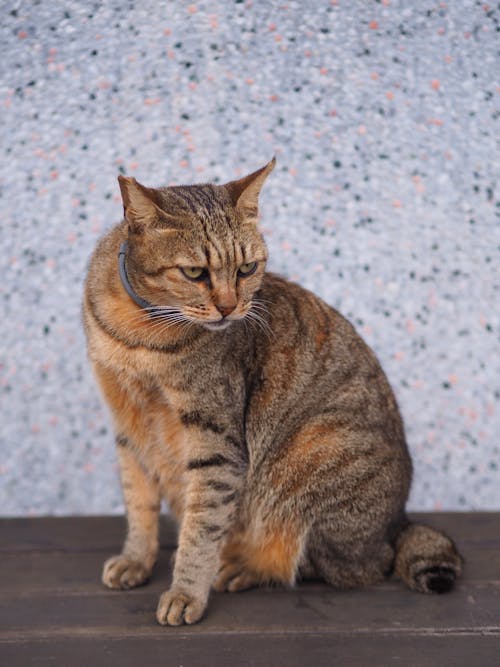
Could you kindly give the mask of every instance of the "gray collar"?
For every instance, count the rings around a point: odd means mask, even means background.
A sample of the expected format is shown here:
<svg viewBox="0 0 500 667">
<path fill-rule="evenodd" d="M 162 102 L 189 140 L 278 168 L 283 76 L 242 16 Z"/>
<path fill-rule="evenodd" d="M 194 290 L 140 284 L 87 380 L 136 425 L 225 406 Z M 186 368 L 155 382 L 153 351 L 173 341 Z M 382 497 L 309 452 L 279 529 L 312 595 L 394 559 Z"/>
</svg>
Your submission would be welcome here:
<svg viewBox="0 0 500 667">
<path fill-rule="evenodd" d="M 141 297 L 135 292 L 129 280 L 126 269 L 126 256 L 129 242 L 125 241 L 121 245 L 118 255 L 119 267 L 119 273 L 123 287 L 134 302 L 140 307 L 147 310 L 152 318 L 156 313 L 152 304 Z"/>
</svg>

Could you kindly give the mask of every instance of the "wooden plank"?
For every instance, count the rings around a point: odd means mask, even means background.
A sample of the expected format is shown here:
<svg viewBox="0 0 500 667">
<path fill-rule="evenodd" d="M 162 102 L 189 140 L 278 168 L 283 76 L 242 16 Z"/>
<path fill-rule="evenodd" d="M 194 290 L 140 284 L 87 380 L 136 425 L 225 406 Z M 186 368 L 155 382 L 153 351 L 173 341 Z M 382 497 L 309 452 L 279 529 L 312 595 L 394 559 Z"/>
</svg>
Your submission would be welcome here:
<svg viewBox="0 0 500 667">
<path fill-rule="evenodd" d="M 123 520 L 117 517 L 92 518 L 86 517 L 74 519 L 29 519 L 0 521 L 0 533 L 2 537 L 2 566 L 0 570 L 0 590 L 22 592 L 60 589 L 65 590 L 82 590 L 99 582 L 102 565 L 105 559 L 119 551 L 125 528 Z M 500 580 L 500 533 L 495 533 L 500 515 L 448 515 L 444 517 L 425 516 L 428 524 L 447 527 L 453 522 L 458 544 L 466 559 L 464 576 L 470 581 Z M 158 581 L 164 586 L 170 575 L 169 564 L 171 549 L 163 550 L 153 576 L 153 582 Z M 166 519 L 162 523 L 163 533 L 162 538 L 163 544 L 173 543 L 175 539 L 173 524 Z M 464 539 L 460 529 L 460 521 L 470 529 L 463 531 L 469 538 Z M 68 553 L 78 557 L 78 567 L 73 557 L 69 558 Z M 478 525 L 482 532 L 475 535 Z"/>
<path fill-rule="evenodd" d="M 99 550 L 115 552 L 120 546 L 125 536 L 126 524 L 123 517 L 97 517 L 52 517 L 0 519 L 0 552 L 14 552 L 40 550 L 87 551 Z M 476 513 L 415 513 L 410 515 L 412 519 L 444 530 L 459 543 L 486 543 L 500 548 L 500 513 L 484 512 Z M 166 514 L 161 521 L 161 544 L 166 548 L 175 547 L 177 530 L 174 521 Z"/>
<path fill-rule="evenodd" d="M 16 553 L 3 553 L 1 557 L 0 578 L 0 590 L 4 592 L 21 593 L 25 595 L 31 592 L 53 591 L 70 592 L 82 591 L 99 586 L 101 571 L 105 559 L 115 553 L 112 549 L 95 551 L 83 551 L 78 553 L 62 551 L 24 551 Z M 461 545 L 466 561 L 464 577 L 467 582 L 480 582 L 493 581 L 500 582 L 500 547 L 468 544 Z M 170 566 L 171 550 L 161 550 L 150 584 L 156 588 L 166 586 L 171 577 Z M 403 587 L 395 578 L 392 582 L 393 587 Z"/>
<path fill-rule="evenodd" d="M 1 555 L 0 580 L 0 592 L 5 593 L 17 593 L 26 596 L 32 593 L 39 594 L 44 592 L 63 593 L 71 594 L 78 592 L 107 590 L 100 582 L 101 572 L 105 559 L 114 554 L 100 551 L 81 552 L 77 554 L 58 551 L 52 552 L 35 552 L 5 553 Z M 155 568 L 151 585 L 166 586 L 171 577 L 170 560 L 173 550 L 162 550 Z"/>
<path fill-rule="evenodd" d="M 234 594 L 212 594 L 207 616 L 202 623 L 184 630 L 198 635 L 228 632 L 241 632 L 297 634 L 308 632 L 366 634 L 425 635 L 430 633 L 461 634 L 500 634 L 500 584 L 483 583 L 464 585 L 454 592 L 444 596 L 425 596 L 392 586 L 381 586 L 376 590 L 336 591 L 322 584 L 306 584 L 293 590 L 263 589 Z M 0 639 L 42 638 L 49 635 L 60 638 L 85 634 L 93 636 L 120 637 L 161 635 L 166 631 L 155 623 L 155 612 L 159 590 L 148 587 L 125 592 L 91 588 L 85 593 L 48 593 L 24 595 L 3 594 L 0 600 Z"/>
<path fill-rule="evenodd" d="M 128 667 L 143 665 L 150 667 L 257 667 L 304 667 L 308 665 L 319 667 L 391 667 L 400 665 L 406 667 L 497 667 L 500 648 L 500 638 L 492 636 L 479 637 L 466 635 L 449 637 L 443 636 L 394 637 L 389 635 L 372 636 L 360 641 L 359 636 L 339 635 L 332 636 L 319 633 L 295 636 L 274 634 L 258 635 L 243 635 L 197 636 L 166 630 L 163 636 L 135 639 L 73 638 L 69 640 L 51 638 L 43 641 L 0 644 L 0 664 L 12 667 L 40 667 L 48 665 L 66 667 L 108 667 L 113 664 Z"/>
<path fill-rule="evenodd" d="M 124 517 L 92 517 L 52 517 L 0 519 L 0 534 L 2 538 L 0 542 L 0 553 L 11 553 L 39 551 L 69 551 L 73 552 L 88 551 L 100 551 L 115 553 L 120 550 L 126 533 L 126 523 Z M 177 540 L 177 530 L 174 522 L 169 516 L 162 516 L 160 526 L 160 540 L 163 547 L 168 548 L 175 547 Z"/>
<path fill-rule="evenodd" d="M 301 584 L 293 590 L 263 589 L 237 594 L 213 594 L 207 616 L 199 626 L 165 629 L 156 624 L 154 615 L 159 593 L 167 587 L 171 575 L 169 561 L 176 530 L 167 517 L 162 523 L 162 543 L 171 548 L 162 550 L 156 572 L 149 586 L 128 592 L 109 591 L 98 582 L 103 559 L 119 550 L 125 531 L 123 518 L 99 517 L 0 520 L 1 544 L 0 591 L 0 665 L 51 665 L 94 666 L 120 664 L 126 667 L 139 664 L 193 667 L 210 664 L 233 667 L 256 665 L 296 667 L 306 665 L 399 665 L 424 667 L 438 665 L 497 665 L 500 645 L 500 514 L 470 514 L 418 515 L 418 520 L 445 530 L 458 542 L 467 560 L 465 575 L 454 592 L 444 596 L 424 596 L 407 591 L 402 584 L 394 580 L 362 591 L 340 592 L 320 583 Z"/>
<path fill-rule="evenodd" d="M 437 529 L 444 530 L 453 539 L 458 542 L 467 543 L 486 543 L 500 547 L 500 512 L 454 512 L 443 513 L 433 512 L 424 512 L 422 513 L 410 513 L 411 520 L 428 525 Z"/>
</svg>

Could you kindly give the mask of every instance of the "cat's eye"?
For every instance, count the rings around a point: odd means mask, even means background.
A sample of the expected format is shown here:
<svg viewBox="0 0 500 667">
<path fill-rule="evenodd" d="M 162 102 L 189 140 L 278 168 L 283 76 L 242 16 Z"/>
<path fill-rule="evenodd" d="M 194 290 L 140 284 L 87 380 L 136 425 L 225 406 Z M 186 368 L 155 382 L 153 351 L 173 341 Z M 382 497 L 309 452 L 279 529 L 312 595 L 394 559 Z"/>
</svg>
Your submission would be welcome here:
<svg viewBox="0 0 500 667">
<path fill-rule="evenodd" d="M 252 274 L 256 270 L 257 266 L 257 262 L 252 262 L 241 265 L 238 270 L 238 273 L 243 276 L 248 276 Z"/>
<path fill-rule="evenodd" d="M 199 267 L 182 267 L 181 270 L 184 275 L 188 278 L 192 280 L 201 280 L 205 278 L 206 274 L 206 269 Z"/>
</svg>

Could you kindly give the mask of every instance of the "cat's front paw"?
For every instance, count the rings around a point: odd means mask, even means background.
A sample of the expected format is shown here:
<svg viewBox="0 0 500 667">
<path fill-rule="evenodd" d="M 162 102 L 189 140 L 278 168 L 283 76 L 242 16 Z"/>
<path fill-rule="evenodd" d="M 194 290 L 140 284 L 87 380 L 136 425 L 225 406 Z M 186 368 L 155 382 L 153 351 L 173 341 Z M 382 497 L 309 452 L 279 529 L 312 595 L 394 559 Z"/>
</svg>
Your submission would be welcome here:
<svg viewBox="0 0 500 667">
<path fill-rule="evenodd" d="M 143 563 L 132 559 L 124 555 L 118 555 L 110 558 L 104 563 L 102 575 L 102 582 L 108 587 L 112 589 L 121 589 L 125 590 L 142 585 L 147 582 L 151 573 L 151 569 L 146 567 Z"/>
<path fill-rule="evenodd" d="M 170 590 L 161 595 L 157 610 L 156 616 L 159 624 L 163 625 L 178 626 L 184 624 L 192 624 L 198 622 L 202 616 L 206 606 L 206 602 L 182 591 Z"/>
</svg>

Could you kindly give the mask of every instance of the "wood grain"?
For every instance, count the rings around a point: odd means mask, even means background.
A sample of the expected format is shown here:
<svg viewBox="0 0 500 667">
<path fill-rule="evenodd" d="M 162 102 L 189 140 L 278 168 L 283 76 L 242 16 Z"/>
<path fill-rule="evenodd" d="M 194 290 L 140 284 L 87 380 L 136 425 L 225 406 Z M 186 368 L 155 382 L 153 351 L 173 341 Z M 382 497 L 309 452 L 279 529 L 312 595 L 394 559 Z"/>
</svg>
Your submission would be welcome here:
<svg viewBox="0 0 500 667">
<path fill-rule="evenodd" d="M 170 555 L 175 544 L 175 526 L 166 517 L 162 526 L 162 552 L 152 580 L 147 586 L 128 592 L 109 591 L 99 583 L 103 559 L 119 550 L 125 528 L 123 519 L 116 517 L 17 519 L 0 520 L 0 665 L 15 665 L 174 665 L 178 666 L 301 665 L 497 665 L 500 652 L 500 514 L 488 513 L 418 515 L 419 521 L 445 529 L 456 541 L 466 557 L 465 573 L 454 592 L 443 596 L 424 596 L 408 591 L 395 579 L 365 590 L 339 592 L 321 583 L 304 583 L 291 590 L 263 589 L 234 594 L 212 594 L 206 619 L 198 626 L 166 629 L 155 624 L 154 613 L 159 593 L 168 586 L 170 575 Z"/>
</svg>

